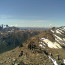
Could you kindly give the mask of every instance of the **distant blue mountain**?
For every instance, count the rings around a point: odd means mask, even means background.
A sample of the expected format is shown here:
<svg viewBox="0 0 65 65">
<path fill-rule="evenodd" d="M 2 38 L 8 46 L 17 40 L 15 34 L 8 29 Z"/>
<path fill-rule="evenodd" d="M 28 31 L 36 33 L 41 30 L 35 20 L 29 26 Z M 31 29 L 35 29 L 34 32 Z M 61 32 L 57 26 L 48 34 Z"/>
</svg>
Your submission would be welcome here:
<svg viewBox="0 0 65 65">
<path fill-rule="evenodd" d="M 38 27 L 19 27 L 17 28 L 24 29 L 35 29 L 33 30 L 39 29 L 46 30 L 50 29 L 50 28 Z"/>
</svg>

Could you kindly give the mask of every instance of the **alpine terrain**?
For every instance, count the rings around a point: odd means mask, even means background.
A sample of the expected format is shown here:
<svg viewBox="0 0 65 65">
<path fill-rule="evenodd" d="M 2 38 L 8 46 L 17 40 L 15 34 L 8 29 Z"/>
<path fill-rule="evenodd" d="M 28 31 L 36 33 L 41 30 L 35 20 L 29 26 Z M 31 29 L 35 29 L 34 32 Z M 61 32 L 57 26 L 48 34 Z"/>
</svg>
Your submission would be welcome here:
<svg viewBox="0 0 65 65">
<path fill-rule="evenodd" d="M 54 27 L 49 30 L 45 30 L 39 34 L 29 38 L 23 42 L 23 46 L 22 44 L 14 49 L 3 53 L 1 54 L 0 55 L 0 65 L 65 65 L 65 26 L 61 26 L 63 27 Z"/>
</svg>

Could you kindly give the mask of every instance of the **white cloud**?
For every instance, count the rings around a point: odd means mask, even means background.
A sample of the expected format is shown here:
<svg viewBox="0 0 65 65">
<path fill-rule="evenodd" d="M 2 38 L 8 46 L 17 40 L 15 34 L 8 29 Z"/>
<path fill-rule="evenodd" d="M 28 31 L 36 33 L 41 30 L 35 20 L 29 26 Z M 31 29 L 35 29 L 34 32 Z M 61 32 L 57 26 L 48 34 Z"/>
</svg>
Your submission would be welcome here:
<svg viewBox="0 0 65 65">
<path fill-rule="evenodd" d="M 44 20 L 32 20 L 31 22 L 41 23 L 45 22 L 45 23 L 50 21 Z"/>
<path fill-rule="evenodd" d="M 51 21 L 45 20 L 29 20 L 17 19 L 12 19 L 13 22 L 18 22 L 18 23 L 22 22 L 27 23 L 25 22 L 32 23 L 47 23 Z"/>
<path fill-rule="evenodd" d="M 7 19 L 12 17 L 13 16 L 5 15 L 0 15 L 0 19 Z"/>
<path fill-rule="evenodd" d="M 3 19 L 7 19 L 7 17 L 5 16 L 1 16 L 0 18 Z"/>
<path fill-rule="evenodd" d="M 15 26 L 15 27 L 19 27 L 20 26 L 16 24 L 14 25 L 9 25 L 10 27 Z"/>
</svg>

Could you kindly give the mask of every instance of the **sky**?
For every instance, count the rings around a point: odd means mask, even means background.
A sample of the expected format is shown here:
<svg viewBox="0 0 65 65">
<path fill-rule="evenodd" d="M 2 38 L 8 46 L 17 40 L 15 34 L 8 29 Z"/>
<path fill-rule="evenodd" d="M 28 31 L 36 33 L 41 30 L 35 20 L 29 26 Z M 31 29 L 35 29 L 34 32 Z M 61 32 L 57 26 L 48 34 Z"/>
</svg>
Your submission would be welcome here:
<svg viewBox="0 0 65 65">
<path fill-rule="evenodd" d="M 0 26 L 2 24 L 6 25 L 7 24 L 10 26 L 27 27 L 44 27 L 59 26 L 65 26 L 65 0 L 0 0 Z"/>
</svg>

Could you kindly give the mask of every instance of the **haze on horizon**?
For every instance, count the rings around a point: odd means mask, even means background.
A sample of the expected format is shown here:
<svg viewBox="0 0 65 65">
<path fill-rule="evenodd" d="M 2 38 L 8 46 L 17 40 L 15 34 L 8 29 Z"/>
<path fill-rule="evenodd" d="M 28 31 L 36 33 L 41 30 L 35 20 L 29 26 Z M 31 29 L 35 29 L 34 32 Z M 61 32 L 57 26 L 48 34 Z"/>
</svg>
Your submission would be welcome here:
<svg viewBox="0 0 65 65">
<path fill-rule="evenodd" d="M 10 26 L 15 25 L 13 26 L 26 27 L 42 27 L 57 26 L 65 26 L 65 0 L 0 0 L 0 24 L 8 24 Z"/>
</svg>

